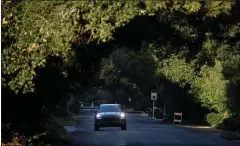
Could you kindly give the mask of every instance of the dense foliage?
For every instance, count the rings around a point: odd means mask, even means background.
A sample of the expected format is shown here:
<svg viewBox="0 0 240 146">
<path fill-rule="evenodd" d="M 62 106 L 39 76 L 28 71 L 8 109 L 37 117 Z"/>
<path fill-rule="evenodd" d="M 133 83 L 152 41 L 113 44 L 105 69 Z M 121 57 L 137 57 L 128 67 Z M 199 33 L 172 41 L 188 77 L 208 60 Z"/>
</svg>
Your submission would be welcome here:
<svg viewBox="0 0 240 146">
<path fill-rule="evenodd" d="M 221 114 L 211 113 L 207 115 L 207 122 L 214 127 L 218 126 L 218 124 L 222 122 L 224 117 L 223 118 L 223 114 Z"/>
<path fill-rule="evenodd" d="M 224 120 L 223 122 L 223 126 L 225 127 L 222 127 L 226 130 L 231 131 L 235 132 L 233 131 L 238 131 L 239 133 L 240 127 L 240 115 L 238 114 L 232 114 L 229 118 Z"/>
<path fill-rule="evenodd" d="M 68 1 L 35 1 L 31 2 L 27 1 L 3 1 L 3 33 L 3 68 L 3 72 L 7 77 L 4 78 L 8 86 L 17 93 L 18 93 L 21 88 L 25 94 L 25 92 L 33 91 L 34 84 L 33 80 L 36 76 L 35 68 L 40 67 L 44 67 L 49 56 L 59 56 L 64 59 L 65 62 L 68 62 L 71 56 L 71 42 L 76 41 L 81 44 L 88 43 L 94 41 L 100 42 L 105 42 L 112 39 L 112 35 L 117 28 L 125 25 L 136 16 L 149 14 L 153 16 L 156 11 L 182 12 L 189 14 L 199 12 L 202 5 L 200 1 L 172 1 L 146 1 L 145 3 L 136 0 L 134 1 Z M 221 13 L 227 13 L 231 8 L 232 2 L 212 1 L 214 2 L 207 2 L 204 6 L 204 10 L 207 16 L 215 17 Z"/>
<path fill-rule="evenodd" d="M 239 3 L 232 1 L 207 1 L 157 0 L 105 1 L 38 1 L 4 0 L 2 4 L 2 65 L 3 105 L 3 122 L 12 124 L 14 130 L 28 136 L 43 132 L 47 129 L 43 121 L 35 122 L 58 113 L 66 113 L 63 117 L 68 115 L 69 110 L 77 112 L 77 104 L 89 87 L 102 86 L 114 92 L 120 88 L 124 90 L 138 102 L 146 103 L 151 89 L 156 88 L 159 93 L 173 90 L 172 86 L 164 86 L 169 82 L 182 88 L 185 96 L 207 108 L 218 113 L 239 113 L 240 101 L 240 48 L 239 36 L 240 30 Z M 15 112 L 15 108 L 21 109 Z M 32 129 L 35 132 L 29 133 Z M 22 128 L 27 124 L 27 128 Z M 16 102 L 19 104 L 11 104 Z"/>
<path fill-rule="evenodd" d="M 238 97 L 239 79 L 239 62 L 240 58 L 239 53 L 239 26 L 239 20 L 236 15 L 239 14 L 237 3 L 232 9 L 229 15 L 222 14 L 214 18 L 208 18 L 206 14 L 201 11 L 195 14 L 188 15 L 185 13 L 170 12 L 166 11 L 157 15 L 159 28 L 153 28 L 156 32 L 161 34 L 154 43 L 150 43 L 139 47 L 139 52 L 135 53 L 135 57 L 129 57 L 135 61 L 141 58 L 137 65 L 132 65 L 136 68 L 140 66 L 145 69 L 144 75 L 152 83 L 156 85 L 159 84 L 152 81 L 150 76 L 146 74 L 149 67 L 155 68 L 156 74 L 150 74 L 157 77 L 154 78 L 164 77 L 169 80 L 180 85 L 182 88 L 190 87 L 188 92 L 195 97 L 194 100 L 201 103 L 204 106 L 220 113 L 232 111 L 239 112 L 239 101 Z M 131 79 L 138 75 L 131 76 L 131 72 L 134 72 L 134 69 L 128 69 L 129 74 L 127 76 Z M 126 63 L 122 63 L 126 66 L 131 65 L 131 59 Z M 142 72 L 142 71 L 137 70 L 139 76 Z M 149 64 L 143 64 L 147 59 Z M 142 83 L 148 83 L 141 78 Z M 148 84 L 146 88 L 151 88 Z M 151 63 L 153 59 L 155 63 Z M 223 19 L 228 21 L 222 21 Z M 107 70 L 103 70 L 105 73 Z M 138 83 L 136 81 L 132 83 Z"/>
<path fill-rule="evenodd" d="M 228 140 L 240 140 L 240 134 L 239 133 L 229 132 L 224 132 L 220 134 L 220 138 L 221 137 Z"/>
</svg>

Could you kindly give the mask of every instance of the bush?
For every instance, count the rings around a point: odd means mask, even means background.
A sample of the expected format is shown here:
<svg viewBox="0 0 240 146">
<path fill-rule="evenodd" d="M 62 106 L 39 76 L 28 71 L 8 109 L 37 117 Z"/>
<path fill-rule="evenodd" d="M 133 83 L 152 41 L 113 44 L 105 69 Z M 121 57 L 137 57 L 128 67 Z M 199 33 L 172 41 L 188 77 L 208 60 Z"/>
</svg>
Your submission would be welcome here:
<svg viewBox="0 0 240 146">
<path fill-rule="evenodd" d="M 211 126 L 216 127 L 217 126 L 222 122 L 223 116 L 222 114 L 211 113 L 207 115 L 207 121 Z"/>
<path fill-rule="evenodd" d="M 71 104 L 69 108 L 70 112 L 77 114 L 79 113 L 80 107 L 81 106 L 79 102 L 77 101 L 75 101 L 75 102 Z"/>
<path fill-rule="evenodd" d="M 240 116 L 238 115 L 234 115 L 228 118 L 223 121 L 223 125 L 225 130 L 234 131 L 240 131 Z"/>
<path fill-rule="evenodd" d="M 60 117 L 61 117 L 65 118 L 69 116 L 69 111 L 64 107 L 57 107 L 55 113 L 54 112 L 55 116 Z"/>
<path fill-rule="evenodd" d="M 48 131 L 46 136 L 40 138 L 39 141 L 43 142 L 45 144 L 58 145 L 62 145 L 63 143 L 62 144 L 63 140 L 62 142 L 64 136 L 68 133 L 67 132 L 64 128 L 63 126 L 59 125 L 55 125 Z M 39 143 L 41 142 L 36 142 Z"/>
<path fill-rule="evenodd" d="M 220 134 L 220 137 L 228 140 L 240 140 L 240 133 L 228 132 L 224 132 Z"/>
<path fill-rule="evenodd" d="M 62 123 L 60 124 L 63 126 L 75 126 L 77 121 L 77 119 L 72 117 L 67 119 Z"/>
<path fill-rule="evenodd" d="M 61 124 L 63 120 L 63 119 L 58 117 L 52 116 L 47 119 L 45 124 L 44 125 L 44 130 L 46 133 L 46 135 L 45 136 L 41 136 L 39 139 L 35 140 L 33 144 L 37 144 L 42 143 L 41 145 L 47 145 L 45 144 L 56 145 L 60 145 L 64 144 L 63 142 L 63 138 L 67 133 L 67 132 L 63 126 Z"/>
</svg>

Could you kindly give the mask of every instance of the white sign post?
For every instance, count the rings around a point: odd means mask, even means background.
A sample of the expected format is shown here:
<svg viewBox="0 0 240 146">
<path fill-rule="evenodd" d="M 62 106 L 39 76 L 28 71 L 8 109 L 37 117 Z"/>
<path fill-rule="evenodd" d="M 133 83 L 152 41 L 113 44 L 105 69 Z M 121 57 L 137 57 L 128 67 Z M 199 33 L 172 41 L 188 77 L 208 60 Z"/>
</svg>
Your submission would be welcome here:
<svg viewBox="0 0 240 146">
<path fill-rule="evenodd" d="M 154 110 L 155 104 L 155 100 L 157 100 L 157 93 L 155 92 L 151 92 L 151 100 L 153 100 L 153 119 L 154 117 Z"/>
</svg>

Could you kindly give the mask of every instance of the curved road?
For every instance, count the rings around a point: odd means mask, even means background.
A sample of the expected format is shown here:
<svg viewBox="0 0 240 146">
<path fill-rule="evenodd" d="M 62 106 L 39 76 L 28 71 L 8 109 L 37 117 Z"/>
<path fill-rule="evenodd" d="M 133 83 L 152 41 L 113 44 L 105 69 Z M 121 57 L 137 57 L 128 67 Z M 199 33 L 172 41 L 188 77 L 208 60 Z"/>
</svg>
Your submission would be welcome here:
<svg viewBox="0 0 240 146">
<path fill-rule="evenodd" d="M 231 146 L 231 143 L 220 138 L 216 135 L 209 134 L 188 129 L 177 126 L 171 125 L 162 124 L 161 121 L 155 120 L 151 118 L 145 116 L 134 114 L 127 114 L 127 121 L 128 123 L 126 131 L 121 131 L 119 127 L 113 128 L 100 128 L 100 131 L 93 131 L 93 124 L 94 120 L 93 118 L 94 114 L 92 109 L 83 109 L 81 112 L 80 120 L 77 124 L 76 130 L 73 134 L 73 144 L 87 146 L 119 146 L 117 145 L 126 146 L 186 146 Z"/>
</svg>

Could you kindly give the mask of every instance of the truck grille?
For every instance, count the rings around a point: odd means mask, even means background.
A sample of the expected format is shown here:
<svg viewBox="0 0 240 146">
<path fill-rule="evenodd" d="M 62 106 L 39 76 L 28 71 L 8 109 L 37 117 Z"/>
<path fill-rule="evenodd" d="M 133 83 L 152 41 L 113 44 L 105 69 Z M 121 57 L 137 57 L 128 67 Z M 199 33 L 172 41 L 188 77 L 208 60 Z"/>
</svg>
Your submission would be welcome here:
<svg viewBox="0 0 240 146">
<path fill-rule="evenodd" d="M 120 118 L 116 118 L 108 117 L 104 117 L 103 120 L 106 121 L 120 121 Z"/>
</svg>

